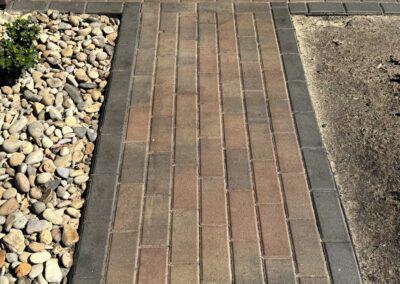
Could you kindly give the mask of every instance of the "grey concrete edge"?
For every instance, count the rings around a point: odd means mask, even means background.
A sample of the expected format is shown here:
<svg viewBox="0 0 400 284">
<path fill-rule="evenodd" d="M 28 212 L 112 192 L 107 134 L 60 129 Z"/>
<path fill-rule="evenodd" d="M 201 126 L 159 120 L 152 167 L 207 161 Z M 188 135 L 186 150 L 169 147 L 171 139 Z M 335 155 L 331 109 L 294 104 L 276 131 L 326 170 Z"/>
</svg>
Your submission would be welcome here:
<svg viewBox="0 0 400 284">
<path fill-rule="evenodd" d="M 106 99 L 101 116 L 100 129 L 95 148 L 94 162 L 91 169 L 91 180 L 87 190 L 86 203 L 82 215 L 79 229 L 80 233 L 80 239 L 75 251 L 74 264 L 69 274 L 68 283 L 80 284 L 87 283 L 104 283 L 111 237 L 112 226 L 121 165 L 124 148 L 124 141 L 127 124 L 130 99 L 132 94 L 133 70 L 137 46 L 137 41 L 140 19 L 141 3 L 109 2 L 82 2 L 78 3 L 64 2 L 14 0 L 7 4 L 6 9 L 17 11 L 45 11 L 49 9 L 57 9 L 63 12 L 97 14 L 105 14 L 119 17 L 121 21 L 118 39 L 111 68 L 111 73 L 106 91 Z M 128 48 L 128 52 L 122 52 Z"/>
<path fill-rule="evenodd" d="M 318 227 L 320 233 L 330 275 L 333 283 L 362 283 L 360 268 L 355 252 L 348 225 L 336 186 L 333 173 L 330 167 L 325 148 L 323 144 L 308 90 L 306 79 L 297 42 L 294 47 L 293 38 L 297 38 L 291 19 L 291 12 L 310 15 L 308 4 L 298 3 L 294 6 L 289 3 L 288 7 L 271 5 L 277 39 L 290 101 L 293 111 L 293 116 L 307 176 Z M 332 244 L 345 244 L 349 249 L 348 253 L 343 253 L 338 250 L 332 249 Z M 345 275 L 337 272 L 341 270 L 346 271 Z M 342 262 L 338 263 L 339 258 Z"/>
</svg>

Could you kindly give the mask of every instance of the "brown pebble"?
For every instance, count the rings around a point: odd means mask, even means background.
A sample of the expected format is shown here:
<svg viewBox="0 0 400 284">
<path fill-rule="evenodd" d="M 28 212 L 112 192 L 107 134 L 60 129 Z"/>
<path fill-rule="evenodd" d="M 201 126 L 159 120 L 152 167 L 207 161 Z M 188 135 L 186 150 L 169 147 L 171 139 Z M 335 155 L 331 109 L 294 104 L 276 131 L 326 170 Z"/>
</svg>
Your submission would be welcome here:
<svg viewBox="0 0 400 284">
<path fill-rule="evenodd" d="M 27 275 L 28 275 L 31 270 L 31 265 L 23 262 L 19 265 L 18 266 L 16 270 L 16 276 L 19 278 L 23 277 Z"/>
<path fill-rule="evenodd" d="M 19 204 L 17 200 L 14 198 L 10 198 L 12 199 L 8 199 L 5 203 L 0 206 L 0 216 L 7 216 L 14 212 L 19 208 Z"/>
<path fill-rule="evenodd" d="M 42 243 L 37 242 L 33 242 L 28 245 L 29 249 L 33 252 L 40 252 L 45 250 L 45 245 Z"/>
<path fill-rule="evenodd" d="M 0 267 L 4 267 L 6 263 L 6 251 L 2 250 L 0 250 Z"/>
</svg>

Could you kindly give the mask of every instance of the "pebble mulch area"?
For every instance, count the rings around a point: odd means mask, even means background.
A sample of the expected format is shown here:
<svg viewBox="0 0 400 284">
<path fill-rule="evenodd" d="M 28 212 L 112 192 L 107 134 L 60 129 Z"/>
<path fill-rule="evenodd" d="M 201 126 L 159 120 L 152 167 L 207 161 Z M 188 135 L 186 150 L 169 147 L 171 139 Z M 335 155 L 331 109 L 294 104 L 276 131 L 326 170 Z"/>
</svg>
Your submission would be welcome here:
<svg viewBox="0 0 400 284">
<path fill-rule="evenodd" d="M 0 284 L 13 283 L 66 283 L 68 273 L 73 264 L 74 247 L 79 240 L 78 228 L 90 171 L 99 126 L 100 110 L 104 101 L 104 92 L 110 72 L 112 58 L 120 20 L 105 16 L 62 14 L 55 10 L 50 10 L 45 13 L 36 12 L 24 15 L 8 12 L 0 12 L 0 25 L 14 20 L 21 16 L 29 17 L 40 25 L 41 31 L 36 44 L 40 57 L 39 63 L 26 73 L 12 86 L 2 86 L 0 96 L 0 259 Z"/>
</svg>

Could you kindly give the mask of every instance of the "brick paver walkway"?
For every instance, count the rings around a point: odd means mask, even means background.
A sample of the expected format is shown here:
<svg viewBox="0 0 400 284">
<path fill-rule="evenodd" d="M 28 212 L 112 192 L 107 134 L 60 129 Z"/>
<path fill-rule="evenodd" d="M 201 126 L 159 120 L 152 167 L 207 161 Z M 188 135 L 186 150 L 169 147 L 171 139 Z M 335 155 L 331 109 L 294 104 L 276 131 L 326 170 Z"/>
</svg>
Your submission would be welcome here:
<svg viewBox="0 0 400 284">
<path fill-rule="evenodd" d="M 107 277 L 107 283 L 283 283 L 328 283 L 329 279 L 313 212 L 287 94 L 270 10 L 264 8 L 267 4 L 195 3 L 166 4 L 146 3 L 142 7 L 141 27 L 127 135 Z"/>
</svg>

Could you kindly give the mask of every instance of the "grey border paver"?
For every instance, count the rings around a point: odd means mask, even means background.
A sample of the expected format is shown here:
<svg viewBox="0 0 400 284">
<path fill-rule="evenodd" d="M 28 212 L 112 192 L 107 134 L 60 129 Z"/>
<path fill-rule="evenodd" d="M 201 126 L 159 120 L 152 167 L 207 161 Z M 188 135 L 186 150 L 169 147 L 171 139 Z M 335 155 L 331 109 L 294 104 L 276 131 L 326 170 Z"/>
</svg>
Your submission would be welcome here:
<svg viewBox="0 0 400 284">
<path fill-rule="evenodd" d="M 327 3 L 319 3 L 315 2 L 317 3 L 308 3 L 309 13 L 309 14 L 314 15 L 321 15 L 340 14 L 345 14 L 346 12 L 343 3 L 333 3 L 335 2 Z"/>
<path fill-rule="evenodd" d="M 293 112 L 313 112 L 313 108 L 310 97 L 308 92 L 307 83 L 304 81 L 291 81 L 287 83 L 287 86 L 290 99 Z"/>
<path fill-rule="evenodd" d="M 277 36 L 281 51 L 282 54 L 289 53 L 296 53 L 297 49 L 297 42 L 292 29 L 278 29 L 277 32 Z"/>
<path fill-rule="evenodd" d="M 308 8 L 306 4 L 307 3 L 289 3 L 289 9 L 291 14 L 307 14 L 308 12 Z"/>
<path fill-rule="evenodd" d="M 112 221 L 120 172 L 129 105 L 132 90 L 133 70 L 140 18 L 141 3 L 131 3 L 115 2 L 111 3 L 91 2 L 72 3 L 68 2 L 21 1 L 8 2 L 7 8 L 20 11 L 39 10 L 45 11 L 47 8 L 58 9 L 64 12 L 105 14 L 121 17 L 121 24 L 119 30 L 119 35 L 114 57 L 111 68 L 111 75 L 106 92 L 106 100 L 102 115 L 99 134 L 96 144 L 96 150 L 89 187 L 80 227 L 80 239 L 75 252 L 74 264 L 69 275 L 69 283 L 104 283 L 110 241 Z"/>
<path fill-rule="evenodd" d="M 294 53 L 288 54 L 282 53 L 282 59 L 284 67 L 284 72 L 287 79 L 287 81 L 305 81 L 305 76 L 300 56 L 298 53 Z"/>
<path fill-rule="evenodd" d="M 338 15 L 395 15 L 400 14 L 400 3 L 394 3 L 389 0 L 383 2 L 374 0 L 361 2 L 357 2 L 353 0 L 345 1 L 332 0 L 334 1 L 327 0 L 327 2 L 309 2 L 305 1 L 304 3 L 288 3 L 290 14 L 295 15 L 305 15 L 318 16 L 331 15 L 329 16 Z M 276 29 L 287 28 L 291 28 L 289 23 L 286 22 L 288 18 L 285 18 L 285 12 L 281 10 L 276 12 L 278 17 L 276 17 L 277 20 Z M 279 8 L 285 9 L 281 5 Z M 271 2 L 272 9 L 276 6 L 273 6 Z"/>
<path fill-rule="evenodd" d="M 334 242 L 339 241 L 344 242 L 348 242 L 350 241 L 345 219 L 342 211 L 340 207 L 339 197 L 337 191 L 316 191 L 312 192 L 312 198 L 315 206 L 317 218 L 321 232 L 321 236 L 324 242 Z"/>
<path fill-rule="evenodd" d="M 325 149 L 323 148 L 302 148 L 303 156 L 308 176 L 309 183 L 312 190 L 325 189 L 334 189 L 336 188 L 333 177 L 326 154 Z M 299 131 L 303 130 L 300 127 L 298 130 Z"/>
<path fill-rule="evenodd" d="M 62 12 L 85 13 L 86 3 L 84 2 L 51 2 L 49 8 L 52 9 L 58 10 Z"/>
<path fill-rule="evenodd" d="M 294 114 L 295 121 L 298 131 L 300 144 L 301 148 L 308 147 L 321 147 L 323 146 L 317 123 L 313 112 L 302 112 Z"/>
<path fill-rule="evenodd" d="M 290 18 L 290 14 L 288 8 L 280 6 L 271 5 L 273 15 L 276 29 L 282 29 L 286 28 L 293 29 L 293 26 Z"/>
<path fill-rule="evenodd" d="M 344 3 L 346 10 L 347 14 L 361 14 L 359 13 L 366 14 L 383 14 L 383 11 L 379 3 L 375 2 L 368 2 L 362 3 L 354 2 L 350 2 L 348 3 Z"/>
<path fill-rule="evenodd" d="M 86 6 L 86 13 L 99 14 L 121 14 L 123 9 L 123 2 L 105 2 L 107 3 L 101 2 L 88 2 Z"/>
<path fill-rule="evenodd" d="M 398 3 L 380 3 L 381 6 L 383 10 L 384 14 L 391 15 L 393 15 L 400 14 L 400 4 Z"/>
<path fill-rule="evenodd" d="M 30 10 L 45 11 L 48 9 L 49 3 L 50 2 L 42 1 L 14 1 L 8 5 L 12 4 L 12 9 L 21 10 Z"/>
<path fill-rule="evenodd" d="M 362 282 L 358 265 L 357 264 L 357 260 L 355 255 L 353 246 L 351 242 L 326 242 L 325 245 L 326 253 L 328 257 L 328 261 L 332 278 L 334 279 L 334 283 L 344 283 L 361 284 Z"/>
</svg>

